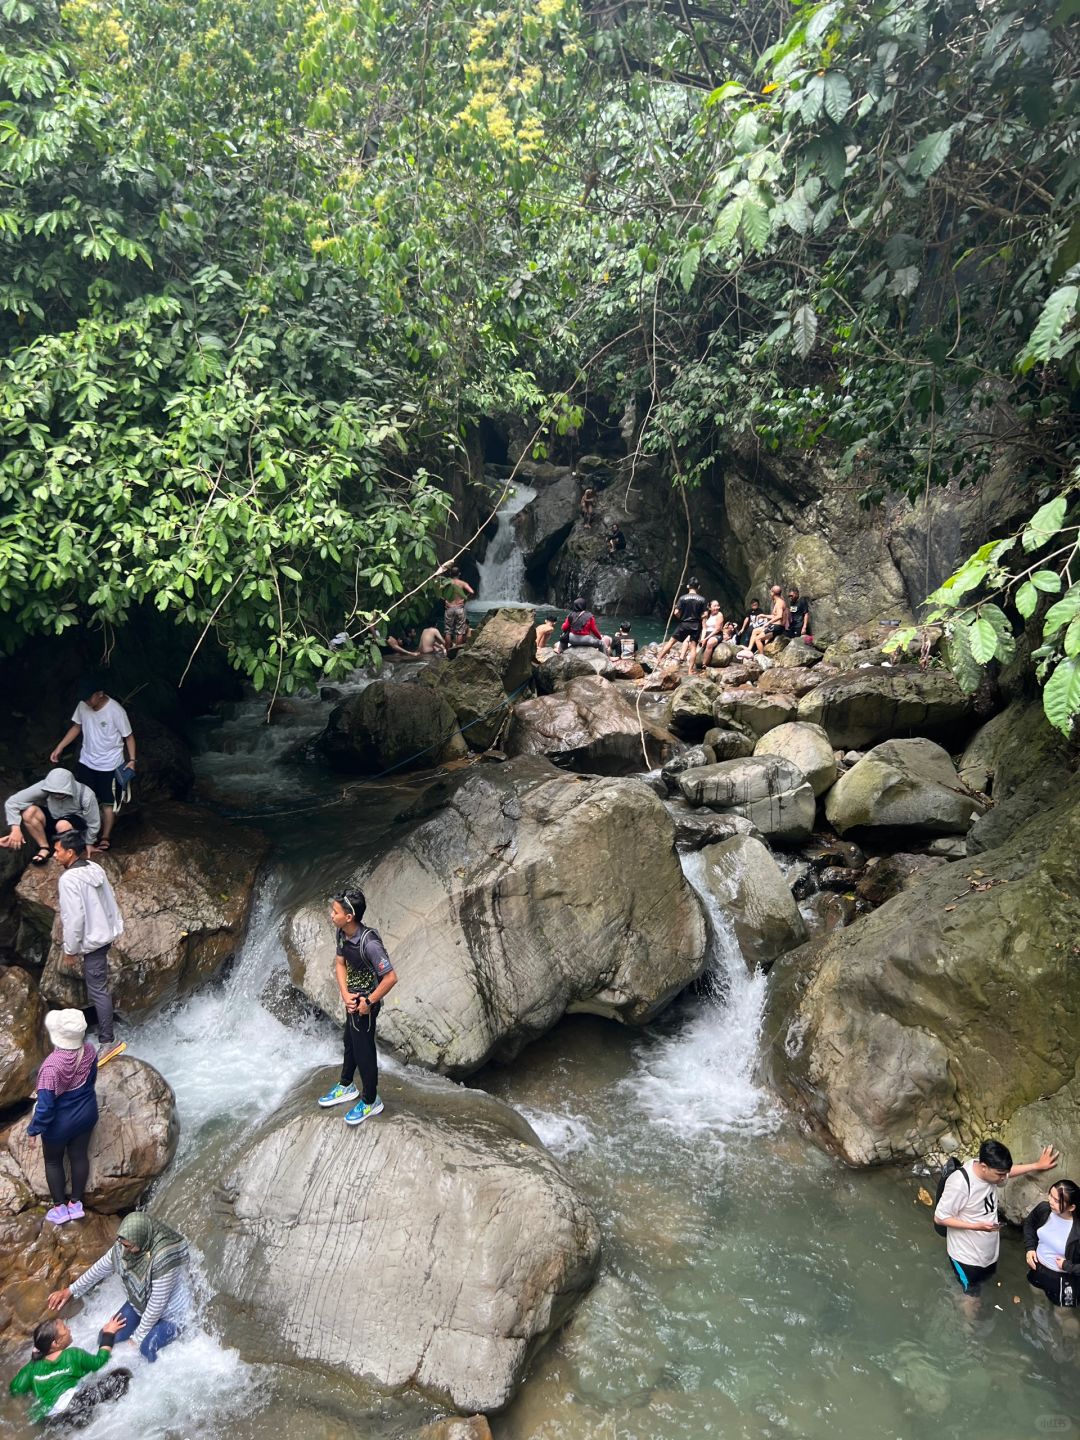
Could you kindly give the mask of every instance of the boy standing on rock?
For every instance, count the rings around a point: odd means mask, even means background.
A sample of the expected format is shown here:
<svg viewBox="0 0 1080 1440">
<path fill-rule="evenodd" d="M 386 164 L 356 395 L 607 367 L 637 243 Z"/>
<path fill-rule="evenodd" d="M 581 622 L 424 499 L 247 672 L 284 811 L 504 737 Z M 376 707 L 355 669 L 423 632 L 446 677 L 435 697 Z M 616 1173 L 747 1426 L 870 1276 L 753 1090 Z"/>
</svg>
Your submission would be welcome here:
<svg viewBox="0 0 1080 1440">
<path fill-rule="evenodd" d="M 55 855 L 63 870 L 58 887 L 64 952 L 61 964 L 66 968 L 81 962 L 88 998 L 96 1010 L 99 1042 L 102 1048 L 109 1048 L 114 1043 L 113 1006 L 108 984 L 108 956 L 110 947 L 123 932 L 123 921 L 112 888 L 101 866 L 86 859 L 87 841 L 83 832 L 72 830 L 56 836 Z"/>
<path fill-rule="evenodd" d="M 360 1098 L 344 1117 L 347 1125 L 357 1125 L 385 1108 L 378 1094 L 378 1067 L 374 1028 L 382 1000 L 398 981 L 392 963 L 377 932 L 362 923 L 367 900 L 361 890 L 355 889 L 332 897 L 330 919 L 337 929 L 335 965 L 338 986 L 346 1011 L 343 1040 L 344 1054 L 340 1082 L 317 1101 L 324 1109 Z M 363 1089 L 361 1096 L 353 1081 L 358 1069 Z"/>
</svg>

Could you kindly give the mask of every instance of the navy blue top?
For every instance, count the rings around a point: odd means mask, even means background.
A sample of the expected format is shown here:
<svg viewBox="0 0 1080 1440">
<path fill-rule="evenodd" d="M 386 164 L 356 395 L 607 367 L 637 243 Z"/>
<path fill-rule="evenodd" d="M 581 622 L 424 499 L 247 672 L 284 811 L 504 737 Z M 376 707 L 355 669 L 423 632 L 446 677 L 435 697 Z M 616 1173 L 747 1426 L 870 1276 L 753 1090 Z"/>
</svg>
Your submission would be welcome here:
<svg viewBox="0 0 1080 1440">
<path fill-rule="evenodd" d="M 98 1119 L 98 1107 L 95 1089 L 98 1064 L 95 1056 L 88 1078 L 81 1086 L 58 1095 L 47 1089 L 39 1089 L 36 1108 L 27 1131 L 28 1135 L 41 1135 L 44 1143 L 54 1146 L 67 1144 L 72 1139 L 93 1129 Z"/>
</svg>

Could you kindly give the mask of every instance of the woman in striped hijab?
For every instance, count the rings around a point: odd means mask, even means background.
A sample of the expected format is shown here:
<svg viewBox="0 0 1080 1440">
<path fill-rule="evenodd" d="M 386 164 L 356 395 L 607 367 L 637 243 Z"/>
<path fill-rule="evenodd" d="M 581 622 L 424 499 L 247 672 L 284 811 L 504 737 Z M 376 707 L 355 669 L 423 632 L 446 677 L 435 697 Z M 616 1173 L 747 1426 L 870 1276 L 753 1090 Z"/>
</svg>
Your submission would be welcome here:
<svg viewBox="0 0 1080 1440">
<path fill-rule="evenodd" d="M 116 1335 L 117 1343 L 127 1340 L 152 1362 L 159 1351 L 179 1335 L 190 1307 L 187 1241 L 168 1225 L 144 1212 L 134 1212 L 123 1219 L 115 1245 L 71 1285 L 49 1295 L 49 1310 L 60 1310 L 71 1298 L 80 1298 L 106 1277 L 118 1273 L 128 1298 L 117 1315 L 126 1322 Z"/>
</svg>

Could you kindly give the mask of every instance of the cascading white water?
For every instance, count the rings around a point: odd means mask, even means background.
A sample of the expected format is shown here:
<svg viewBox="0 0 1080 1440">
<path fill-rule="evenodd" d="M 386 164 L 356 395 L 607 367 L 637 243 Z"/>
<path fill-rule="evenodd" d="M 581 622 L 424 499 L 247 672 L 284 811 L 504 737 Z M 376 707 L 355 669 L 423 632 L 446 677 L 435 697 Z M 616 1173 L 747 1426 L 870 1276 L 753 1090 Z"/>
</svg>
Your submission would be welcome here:
<svg viewBox="0 0 1080 1440">
<path fill-rule="evenodd" d="M 710 990 L 689 1020 L 674 1034 L 648 1047 L 638 1057 L 637 1073 L 632 1083 L 638 1086 L 641 1106 L 652 1121 L 686 1140 L 705 1137 L 722 1144 L 724 1135 L 762 1135 L 774 1129 L 780 1117 L 768 1091 L 755 1081 L 765 994 L 765 975 L 749 970 L 729 917 L 704 882 L 704 858 L 701 851 L 683 856 L 683 872 L 703 903 L 710 928 L 708 983 Z"/>
<path fill-rule="evenodd" d="M 497 513 L 497 528 L 488 545 L 483 562 L 478 567 L 480 581 L 478 599 L 478 606 L 489 610 L 499 604 L 526 602 L 523 592 L 525 579 L 524 557 L 519 546 L 513 520 L 536 496 L 536 490 L 524 485 L 514 484 Z"/>
</svg>

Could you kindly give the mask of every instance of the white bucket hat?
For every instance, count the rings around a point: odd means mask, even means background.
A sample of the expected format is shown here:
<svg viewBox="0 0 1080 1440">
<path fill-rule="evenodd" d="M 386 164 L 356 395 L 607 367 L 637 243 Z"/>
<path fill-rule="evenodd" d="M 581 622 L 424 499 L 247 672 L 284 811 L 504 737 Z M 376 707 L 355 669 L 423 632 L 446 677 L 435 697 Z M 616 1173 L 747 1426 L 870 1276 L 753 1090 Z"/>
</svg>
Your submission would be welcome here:
<svg viewBox="0 0 1080 1440">
<path fill-rule="evenodd" d="M 75 1009 L 53 1010 L 46 1014 L 44 1024 L 55 1049 L 72 1050 L 79 1050 L 84 1044 L 86 1032 L 86 1021 L 82 1011 Z"/>
</svg>

